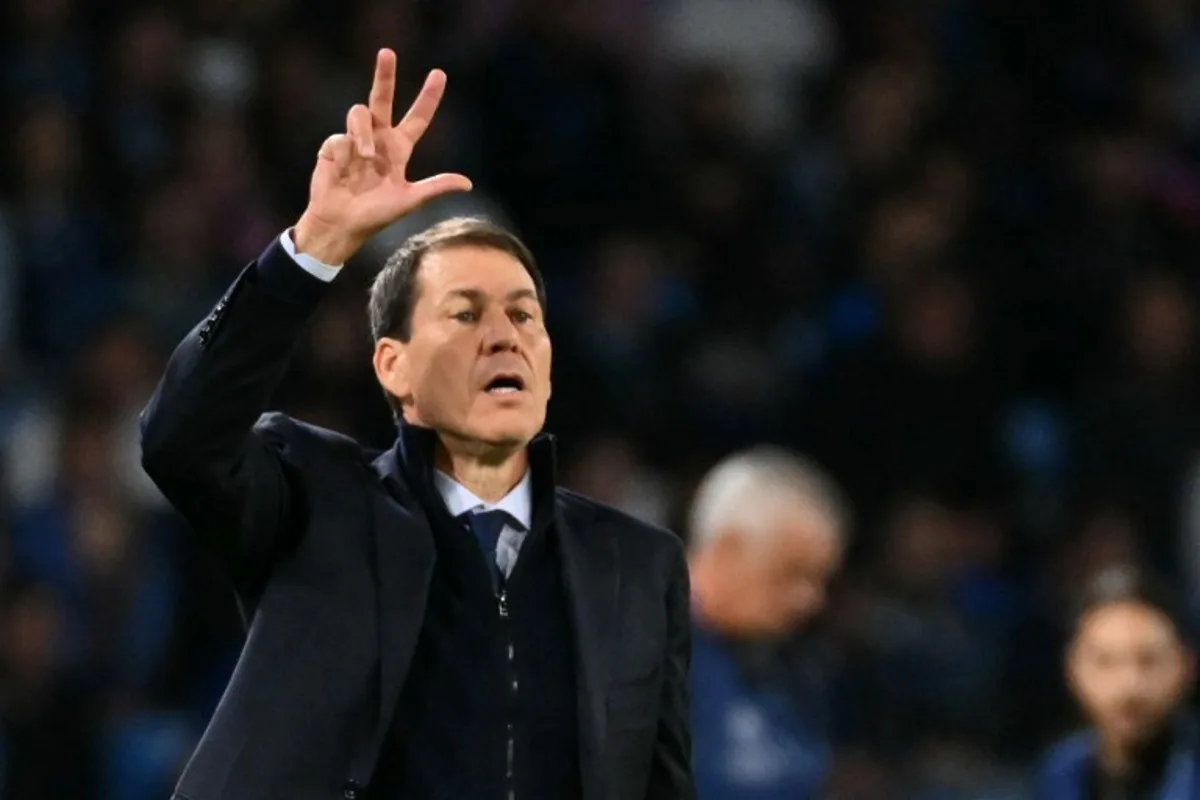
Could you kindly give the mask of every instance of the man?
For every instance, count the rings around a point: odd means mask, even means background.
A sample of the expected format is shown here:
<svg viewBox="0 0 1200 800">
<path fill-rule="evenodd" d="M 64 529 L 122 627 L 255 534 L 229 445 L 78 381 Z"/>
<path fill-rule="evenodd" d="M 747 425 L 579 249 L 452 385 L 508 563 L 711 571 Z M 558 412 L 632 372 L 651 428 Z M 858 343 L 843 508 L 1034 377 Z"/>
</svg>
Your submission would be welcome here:
<svg viewBox="0 0 1200 800">
<path fill-rule="evenodd" d="M 451 220 L 411 239 L 389 260 L 372 287 L 370 305 L 375 374 L 399 417 L 396 447 L 376 457 L 345 437 L 264 410 L 302 329 L 342 264 L 373 234 L 436 195 L 471 187 L 464 176 L 444 175 L 409 183 L 404 166 L 444 94 L 445 76 L 435 70 L 398 126 L 391 123 L 396 57 L 386 49 L 379 54 L 369 104 L 350 109 L 346 131 L 325 141 L 313 172 L 309 204 L 297 224 L 244 270 L 210 316 L 178 348 L 142 419 L 144 466 L 166 495 L 219 554 L 232 575 L 250 631 L 228 688 L 178 786 L 177 797 L 192 800 L 367 798 L 394 800 L 617 800 L 691 797 L 688 691 L 688 583 L 682 547 L 673 536 L 555 486 L 553 439 L 540 433 L 550 392 L 551 347 L 544 325 L 543 282 L 525 246 L 502 229 L 476 220 Z"/>
<path fill-rule="evenodd" d="M 1093 727 L 1091 731 L 1070 738 L 1052 750 L 1037 779 L 1037 797 L 1052 800 L 1193 800 L 1200 797 L 1200 741 L 1195 720 L 1183 708 L 1194 673 L 1194 657 L 1183 636 L 1178 608 L 1167 592 L 1150 577 L 1126 566 L 1101 571 L 1086 590 L 1065 662 L 1069 686 Z"/>
<path fill-rule="evenodd" d="M 696 784 L 700 800 L 793 800 L 817 796 L 825 777 L 829 759 L 826 734 L 818 707 L 823 697 L 820 670 L 806 659 L 790 660 L 786 646 L 801 625 L 822 609 L 827 583 L 840 565 L 847 521 L 838 491 L 821 471 L 785 451 L 765 446 L 730 456 L 712 469 L 699 486 L 692 509 L 690 529 L 690 560 L 695 628 L 692 669 Z"/>
</svg>

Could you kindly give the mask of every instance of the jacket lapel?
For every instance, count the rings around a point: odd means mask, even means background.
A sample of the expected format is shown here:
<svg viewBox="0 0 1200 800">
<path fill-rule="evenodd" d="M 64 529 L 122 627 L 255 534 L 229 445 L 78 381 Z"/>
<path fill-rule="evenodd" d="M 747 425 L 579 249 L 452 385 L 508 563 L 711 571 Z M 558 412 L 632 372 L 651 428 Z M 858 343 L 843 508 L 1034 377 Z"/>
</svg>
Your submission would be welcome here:
<svg viewBox="0 0 1200 800">
<path fill-rule="evenodd" d="M 576 647 L 580 725 L 581 767 L 586 799 L 603 797 L 602 787 L 605 777 L 600 759 L 606 734 L 607 718 L 606 698 L 612 649 L 616 643 L 620 581 L 617 540 L 592 526 L 593 509 L 567 500 L 559 503 L 556 524 L 561 544 L 561 553 Z"/>
<path fill-rule="evenodd" d="M 377 553 L 378 610 L 380 653 L 380 709 L 376 734 L 378 743 L 383 740 L 396 707 L 404 678 L 419 636 L 436 555 L 428 521 L 400 478 L 396 450 L 391 448 L 374 461 L 374 471 L 387 490 L 387 495 L 375 494 L 372 499 Z"/>
</svg>

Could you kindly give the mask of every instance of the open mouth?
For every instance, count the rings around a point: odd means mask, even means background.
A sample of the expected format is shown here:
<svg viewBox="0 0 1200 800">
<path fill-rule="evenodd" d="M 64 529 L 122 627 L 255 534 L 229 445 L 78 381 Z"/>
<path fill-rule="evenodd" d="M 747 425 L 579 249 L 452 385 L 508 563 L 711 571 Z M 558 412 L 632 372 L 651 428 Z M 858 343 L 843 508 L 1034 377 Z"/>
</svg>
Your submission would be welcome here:
<svg viewBox="0 0 1200 800">
<path fill-rule="evenodd" d="M 523 379 L 515 375 L 498 375 L 490 380 L 485 387 L 485 392 L 494 395 L 506 395 L 519 393 L 524 390 L 525 386 Z"/>
</svg>

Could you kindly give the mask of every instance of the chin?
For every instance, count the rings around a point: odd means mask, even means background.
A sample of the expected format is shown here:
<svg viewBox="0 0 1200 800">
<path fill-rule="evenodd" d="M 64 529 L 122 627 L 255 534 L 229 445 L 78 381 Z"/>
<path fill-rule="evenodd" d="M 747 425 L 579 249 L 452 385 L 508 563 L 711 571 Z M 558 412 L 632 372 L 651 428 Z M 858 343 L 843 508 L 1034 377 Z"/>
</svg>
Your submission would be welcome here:
<svg viewBox="0 0 1200 800">
<path fill-rule="evenodd" d="M 529 414 L 507 413 L 489 414 L 489 418 L 471 426 L 471 437 L 496 447 L 523 447 L 539 434 L 544 423 L 544 417 L 533 419 Z"/>
</svg>

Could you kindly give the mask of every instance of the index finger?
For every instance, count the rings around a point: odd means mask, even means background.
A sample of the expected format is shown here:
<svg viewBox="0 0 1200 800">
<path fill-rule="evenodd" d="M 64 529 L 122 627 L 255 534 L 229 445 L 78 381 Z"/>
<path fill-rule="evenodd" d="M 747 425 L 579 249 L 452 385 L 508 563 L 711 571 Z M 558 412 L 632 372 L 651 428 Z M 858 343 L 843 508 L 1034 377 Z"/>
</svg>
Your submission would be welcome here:
<svg viewBox="0 0 1200 800">
<path fill-rule="evenodd" d="M 373 83 L 369 97 L 369 106 L 374 125 L 390 128 L 392 126 L 393 102 L 395 92 L 396 72 L 396 55 L 391 49 L 380 49 L 377 59 Z"/>
</svg>

